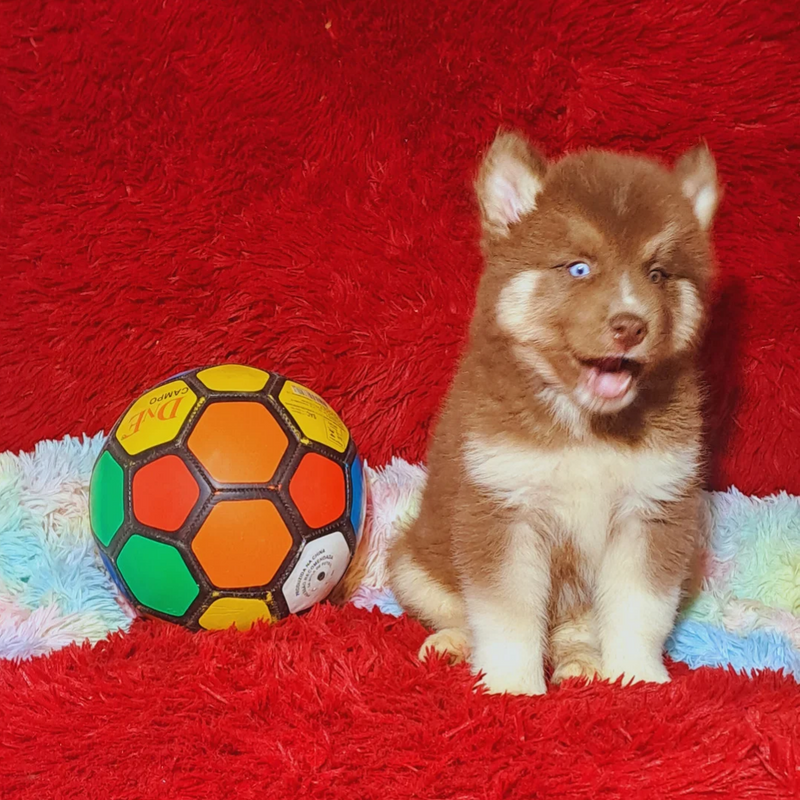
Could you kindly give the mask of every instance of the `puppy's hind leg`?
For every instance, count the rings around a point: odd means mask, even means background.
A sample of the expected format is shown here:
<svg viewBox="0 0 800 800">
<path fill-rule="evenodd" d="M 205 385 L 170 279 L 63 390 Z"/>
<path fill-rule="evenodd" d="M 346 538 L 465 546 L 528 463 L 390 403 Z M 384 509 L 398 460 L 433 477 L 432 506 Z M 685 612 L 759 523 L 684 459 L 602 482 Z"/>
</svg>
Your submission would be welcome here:
<svg viewBox="0 0 800 800">
<path fill-rule="evenodd" d="M 436 630 L 426 640 L 419 652 L 420 659 L 424 660 L 432 653 L 449 657 L 454 662 L 468 660 L 470 652 L 463 601 L 458 593 L 435 578 L 413 558 L 402 539 L 394 546 L 389 559 L 390 585 L 398 601 L 406 611 Z"/>
<path fill-rule="evenodd" d="M 602 673 L 602 662 L 593 609 L 588 605 L 571 610 L 560 618 L 550 633 L 550 660 L 553 667 L 552 682 L 558 684 L 569 678 L 581 678 L 587 680 L 592 680 Z"/>
</svg>

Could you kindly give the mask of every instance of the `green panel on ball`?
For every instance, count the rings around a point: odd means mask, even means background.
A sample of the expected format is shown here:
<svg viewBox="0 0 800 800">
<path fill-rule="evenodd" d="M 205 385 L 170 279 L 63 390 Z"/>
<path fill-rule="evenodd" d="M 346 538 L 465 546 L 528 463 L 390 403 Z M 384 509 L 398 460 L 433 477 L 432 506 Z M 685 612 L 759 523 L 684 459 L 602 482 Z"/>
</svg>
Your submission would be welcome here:
<svg viewBox="0 0 800 800">
<path fill-rule="evenodd" d="M 92 474 L 90 486 L 90 517 L 92 530 L 103 545 L 108 546 L 124 521 L 124 477 L 122 468 L 108 451 L 104 451 L 96 464 Z"/>
<path fill-rule="evenodd" d="M 117 567 L 133 595 L 143 605 L 151 609 L 175 616 L 183 615 L 199 593 L 199 588 L 178 550 L 171 546 L 134 533 L 124 545 L 117 558 Z"/>
</svg>

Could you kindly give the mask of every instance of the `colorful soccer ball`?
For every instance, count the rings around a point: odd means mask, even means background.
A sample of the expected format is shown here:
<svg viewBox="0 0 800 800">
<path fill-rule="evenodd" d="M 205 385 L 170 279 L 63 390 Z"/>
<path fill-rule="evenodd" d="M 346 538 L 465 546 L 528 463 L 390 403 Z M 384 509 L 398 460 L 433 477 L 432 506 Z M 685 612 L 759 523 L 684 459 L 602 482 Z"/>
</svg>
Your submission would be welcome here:
<svg viewBox="0 0 800 800">
<path fill-rule="evenodd" d="M 364 521 L 363 468 L 348 430 L 333 409 L 314 392 L 279 375 L 246 366 L 228 364 L 186 372 L 163 383 L 139 397 L 116 423 L 93 469 L 90 491 L 91 526 L 105 563 L 122 592 L 138 611 L 195 629 L 247 628 L 256 620 L 275 620 L 305 610 L 327 597 L 342 578 L 351 561 Z"/>
</svg>

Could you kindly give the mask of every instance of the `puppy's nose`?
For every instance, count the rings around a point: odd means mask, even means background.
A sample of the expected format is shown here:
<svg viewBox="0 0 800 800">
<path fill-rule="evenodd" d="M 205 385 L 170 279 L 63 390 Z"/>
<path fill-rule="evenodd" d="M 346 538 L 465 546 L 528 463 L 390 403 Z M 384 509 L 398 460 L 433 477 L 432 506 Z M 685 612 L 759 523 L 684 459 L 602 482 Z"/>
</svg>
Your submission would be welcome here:
<svg viewBox="0 0 800 800">
<path fill-rule="evenodd" d="M 614 316 L 610 321 L 610 325 L 613 332 L 614 339 L 623 347 L 628 350 L 634 347 L 642 342 L 646 336 L 648 330 L 646 322 L 641 318 L 633 314 L 627 313 L 622 313 Z"/>
</svg>

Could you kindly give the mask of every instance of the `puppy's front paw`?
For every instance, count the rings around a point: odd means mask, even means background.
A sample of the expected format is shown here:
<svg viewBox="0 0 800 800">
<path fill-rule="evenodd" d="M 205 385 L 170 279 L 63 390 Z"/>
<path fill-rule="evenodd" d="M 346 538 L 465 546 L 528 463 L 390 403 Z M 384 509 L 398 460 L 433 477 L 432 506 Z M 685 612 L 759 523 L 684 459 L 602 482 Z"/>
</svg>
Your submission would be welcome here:
<svg viewBox="0 0 800 800">
<path fill-rule="evenodd" d="M 603 677 L 613 682 L 621 678 L 624 686 L 640 682 L 664 684 L 670 682 L 670 677 L 663 663 L 659 659 L 636 664 L 616 665 L 608 665 L 603 672 Z"/>
<path fill-rule="evenodd" d="M 527 695 L 532 696 L 546 694 L 546 685 L 543 676 L 507 672 L 495 669 L 490 672 L 484 673 L 479 685 L 483 687 L 489 694 Z"/>
</svg>

